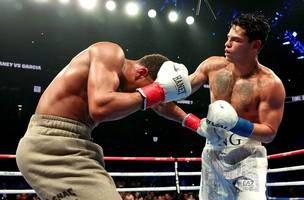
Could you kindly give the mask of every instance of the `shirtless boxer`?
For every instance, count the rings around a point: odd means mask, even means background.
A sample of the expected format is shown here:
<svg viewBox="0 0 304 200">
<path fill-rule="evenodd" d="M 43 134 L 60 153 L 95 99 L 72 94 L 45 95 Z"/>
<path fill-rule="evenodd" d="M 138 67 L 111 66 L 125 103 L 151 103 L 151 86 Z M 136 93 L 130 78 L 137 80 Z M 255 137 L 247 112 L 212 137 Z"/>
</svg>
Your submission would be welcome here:
<svg viewBox="0 0 304 200">
<path fill-rule="evenodd" d="M 263 16 L 252 14 L 242 14 L 232 21 L 225 45 L 225 57 L 211 57 L 202 62 L 190 77 L 193 92 L 197 91 L 205 82 L 209 81 L 211 102 L 208 112 L 207 117 L 202 120 L 192 114 L 187 114 L 182 110 L 171 103 L 157 108 L 157 112 L 167 118 L 180 122 L 185 126 L 195 131 L 207 139 L 202 155 L 202 171 L 200 191 L 200 200 L 266 200 L 266 183 L 267 165 L 266 148 L 260 143 L 270 143 L 275 137 L 283 116 L 285 93 L 283 84 L 273 71 L 259 63 L 258 55 L 266 40 L 271 28 Z"/>
<path fill-rule="evenodd" d="M 168 102 L 183 98 L 192 93 L 187 70 L 184 65 L 172 62 L 162 55 L 156 54 L 148 55 L 138 60 L 130 60 L 125 58 L 123 50 L 119 45 L 109 42 L 99 42 L 89 47 L 77 55 L 54 79 L 46 89 L 39 100 L 35 113 L 31 118 L 25 136 L 20 140 L 16 154 L 17 166 L 27 181 L 42 199 L 47 200 L 63 199 L 72 200 L 122 200 L 112 179 L 104 168 L 103 152 L 101 147 L 91 141 L 91 130 L 102 122 L 117 120 L 127 116 L 141 109 L 145 109 L 161 102 Z"/>
</svg>

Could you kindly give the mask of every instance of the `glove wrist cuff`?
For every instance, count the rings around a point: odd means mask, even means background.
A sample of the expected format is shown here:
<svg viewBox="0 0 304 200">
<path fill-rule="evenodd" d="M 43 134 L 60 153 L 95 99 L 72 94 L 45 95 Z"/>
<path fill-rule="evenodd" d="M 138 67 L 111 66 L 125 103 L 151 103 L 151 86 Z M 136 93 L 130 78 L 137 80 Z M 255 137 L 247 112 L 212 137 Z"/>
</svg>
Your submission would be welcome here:
<svg viewBox="0 0 304 200">
<path fill-rule="evenodd" d="M 156 82 L 153 83 L 148 85 L 141 88 L 138 88 L 137 90 L 144 98 L 143 106 L 143 110 L 145 110 L 150 107 L 156 104 L 165 100 L 165 93 L 163 88 Z"/>
<path fill-rule="evenodd" d="M 195 114 L 190 113 L 188 114 L 187 114 L 183 120 L 182 125 L 184 127 L 186 127 L 196 132 L 200 124 L 201 120 L 201 119 L 194 115 Z"/>
<path fill-rule="evenodd" d="M 236 124 L 230 131 L 238 135 L 245 137 L 250 137 L 252 135 L 254 127 L 253 123 L 245 119 L 241 118 L 239 118 Z"/>
</svg>

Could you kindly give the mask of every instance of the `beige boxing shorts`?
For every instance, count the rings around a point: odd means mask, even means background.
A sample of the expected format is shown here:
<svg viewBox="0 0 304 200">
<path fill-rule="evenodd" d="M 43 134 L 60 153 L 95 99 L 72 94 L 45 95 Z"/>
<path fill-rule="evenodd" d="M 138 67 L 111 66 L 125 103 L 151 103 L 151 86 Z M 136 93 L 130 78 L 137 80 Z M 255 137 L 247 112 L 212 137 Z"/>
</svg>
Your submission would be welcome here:
<svg viewBox="0 0 304 200">
<path fill-rule="evenodd" d="M 122 200 L 117 191 L 113 180 L 104 168 L 103 151 L 101 147 L 91 141 L 91 129 L 82 123 L 70 119 L 54 116 L 36 114 L 31 117 L 26 133 L 19 143 L 16 154 L 16 159 L 19 170 L 31 187 L 35 190 L 39 197 L 45 200 Z"/>
</svg>

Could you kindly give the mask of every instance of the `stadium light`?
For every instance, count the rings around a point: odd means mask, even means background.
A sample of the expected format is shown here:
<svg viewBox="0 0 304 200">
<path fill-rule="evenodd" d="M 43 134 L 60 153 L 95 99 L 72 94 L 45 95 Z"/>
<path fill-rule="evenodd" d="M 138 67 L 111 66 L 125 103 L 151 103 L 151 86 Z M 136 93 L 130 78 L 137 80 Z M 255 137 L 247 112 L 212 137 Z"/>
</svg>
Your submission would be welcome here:
<svg viewBox="0 0 304 200">
<path fill-rule="evenodd" d="M 148 12 L 148 16 L 151 18 L 155 18 L 157 14 L 156 10 L 152 9 L 151 8 Z"/>
<path fill-rule="evenodd" d="M 139 10 L 138 4 L 134 2 L 130 2 L 126 4 L 125 9 L 126 13 L 130 16 L 136 16 L 138 14 Z"/>
<path fill-rule="evenodd" d="M 116 5 L 115 1 L 111 0 L 107 1 L 105 5 L 108 10 L 110 11 L 114 11 L 116 9 Z"/>
<path fill-rule="evenodd" d="M 176 22 L 178 19 L 178 13 L 177 15 L 176 11 L 170 11 L 168 15 L 168 18 L 170 22 Z"/>
<path fill-rule="evenodd" d="M 194 22 L 195 21 L 193 17 L 191 16 L 189 16 L 186 18 L 186 22 L 188 25 L 192 25 Z"/>
<path fill-rule="evenodd" d="M 70 0 L 59 0 L 60 3 L 66 4 L 70 2 Z"/>
<path fill-rule="evenodd" d="M 81 7 L 88 10 L 91 10 L 95 8 L 97 4 L 97 0 L 78 0 Z"/>
</svg>

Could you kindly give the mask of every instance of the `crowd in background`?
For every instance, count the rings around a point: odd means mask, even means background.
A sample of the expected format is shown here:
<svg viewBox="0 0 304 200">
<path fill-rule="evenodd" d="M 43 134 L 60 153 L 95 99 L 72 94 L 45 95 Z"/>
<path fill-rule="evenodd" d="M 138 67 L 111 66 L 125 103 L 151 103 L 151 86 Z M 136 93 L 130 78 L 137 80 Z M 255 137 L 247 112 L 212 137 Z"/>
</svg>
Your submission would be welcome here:
<svg viewBox="0 0 304 200">
<path fill-rule="evenodd" d="M 178 194 L 175 193 L 177 192 L 120 192 L 121 196 L 123 200 L 198 200 L 198 196 L 197 192 L 189 192 Z M 31 194 L 23 193 L 21 194 L 17 194 L 14 199 L 14 197 L 3 197 L 0 199 L 11 200 L 40 200 L 40 198 L 35 194 Z"/>
</svg>

